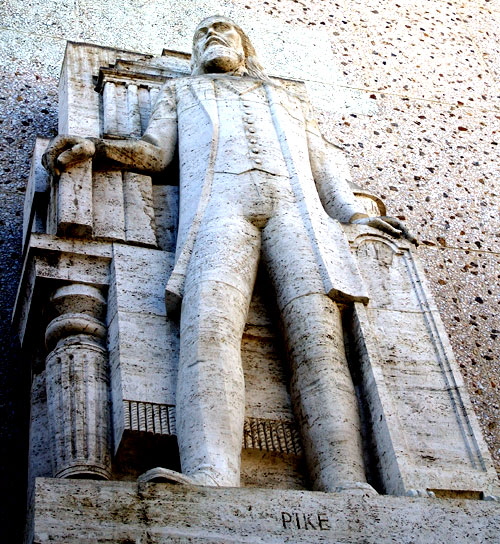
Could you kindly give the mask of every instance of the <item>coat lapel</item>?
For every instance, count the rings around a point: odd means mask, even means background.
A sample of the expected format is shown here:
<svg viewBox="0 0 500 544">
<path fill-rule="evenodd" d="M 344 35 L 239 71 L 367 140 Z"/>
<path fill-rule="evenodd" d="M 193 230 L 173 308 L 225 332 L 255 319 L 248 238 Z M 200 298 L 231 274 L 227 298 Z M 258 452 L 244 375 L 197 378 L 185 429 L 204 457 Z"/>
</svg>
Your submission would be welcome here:
<svg viewBox="0 0 500 544">
<path fill-rule="evenodd" d="M 205 111 L 211 122 L 212 128 L 210 153 L 208 159 L 194 217 L 182 240 L 178 240 L 176 254 L 176 261 L 171 275 L 167 283 L 165 297 L 167 310 L 174 313 L 179 309 L 184 290 L 184 282 L 188 266 L 203 215 L 210 198 L 214 173 L 214 169 L 218 146 L 219 136 L 219 119 L 213 78 L 202 76 L 187 83 L 187 90 L 191 93 L 193 101 L 191 106 L 200 108 Z"/>
<path fill-rule="evenodd" d="M 200 76 L 192 81 L 189 87 L 189 89 L 193 97 L 193 105 L 197 104 L 206 112 L 214 128 L 218 127 L 218 116 L 216 96 L 214 82 L 213 78 L 206 76 Z"/>
</svg>

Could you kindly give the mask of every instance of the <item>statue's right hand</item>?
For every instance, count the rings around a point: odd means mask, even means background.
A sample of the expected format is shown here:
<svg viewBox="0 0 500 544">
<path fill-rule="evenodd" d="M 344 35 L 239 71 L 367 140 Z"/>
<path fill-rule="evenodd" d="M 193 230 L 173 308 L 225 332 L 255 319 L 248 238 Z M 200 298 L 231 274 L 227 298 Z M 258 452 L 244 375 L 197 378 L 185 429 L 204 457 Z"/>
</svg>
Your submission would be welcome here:
<svg viewBox="0 0 500 544">
<path fill-rule="evenodd" d="M 65 135 L 59 135 L 50 142 L 47 149 L 42 158 L 42 163 L 46 170 L 53 174 L 58 176 L 72 165 L 82 162 L 94 156 L 96 151 L 95 146 L 93 141 L 85 138 Z"/>
</svg>

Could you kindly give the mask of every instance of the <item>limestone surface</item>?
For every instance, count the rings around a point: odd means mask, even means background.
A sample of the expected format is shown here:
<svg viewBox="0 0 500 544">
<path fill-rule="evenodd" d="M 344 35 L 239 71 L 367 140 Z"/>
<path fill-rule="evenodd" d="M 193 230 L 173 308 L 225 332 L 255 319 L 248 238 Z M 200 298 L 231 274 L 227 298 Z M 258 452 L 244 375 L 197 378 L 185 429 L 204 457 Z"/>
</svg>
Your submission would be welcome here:
<svg viewBox="0 0 500 544">
<path fill-rule="evenodd" d="M 419 498 L 379 497 L 350 497 L 345 495 L 292 491 L 285 493 L 273 490 L 243 489 L 188 488 L 166 484 L 142 484 L 123 482 L 99 482 L 37 479 L 33 543 L 38 544 L 55 541 L 87 543 L 122 542 L 141 542 L 144 538 L 155 544 L 175 542 L 274 543 L 364 543 L 396 542 L 404 544 L 431 544 L 437 542 L 492 544 L 497 543 L 500 527 L 500 509 L 497 504 L 465 500 L 430 500 Z"/>
<path fill-rule="evenodd" d="M 494 2 L 445 2 L 393 4 L 376 0 L 331 3 L 313 0 L 306 4 L 288 0 L 232 2 L 213 0 L 174 3 L 165 11 L 162 2 L 87 2 L 65 3 L 49 0 L 29 3 L 10 0 L 3 4 L 0 49 L 3 69 L 0 106 L 3 112 L 1 157 L 2 177 L 2 322 L 4 338 L 9 339 L 9 321 L 23 259 L 20 230 L 23 198 L 35 134 L 53 137 L 57 124 L 57 82 L 66 39 L 158 55 L 164 46 L 188 52 L 195 22 L 211 12 L 229 14 L 248 31 L 270 71 L 300 78 L 299 73 L 307 73 L 309 89 L 325 75 L 329 75 L 328 92 L 314 94 L 316 108 L 321 98 L 320 115 L 322 133 L 345 149 L 355 182 L 382 195 L 390 211 L 406 221 L 425 243 L 417 250 L 452 344 L 492 455 L 498 464 L 498 412 L 499 408 L 498 365 L 498 256 L 495 250 L 498 239 L 498 170 L 497 105 L 498 9 Z M 3 479 L 9 492 L 7 519 L 11 520 L 23 509 L 23 459 L 19 454 L 25 447 L 24 374 L 26 370 L 6 339 L 2 347 L 4 362 L 0 376 L 2 401 Z M 243 349 L 253 356 L 249 370 L 245 369 L 248 401 L 253 415 L 258 417 L 259 399 L 253 396 L 256 375 L 264 374 L 256 355 L 271 352 L 272 336 L 266 324 L 258 330 L 263 340 L 257 345 L 255 335 L 246 335 Z M 278 382 L 268 379 L 268 390 L 281 399 Z M 272 419 L 283 402 L 265 413 Z M 173 187 L 153 186 L 159 192 Z M 136 32 L 138 19 L 144 32 Z M 343 104 L 347 94 L 353 99 Z"/>
<path fill-rule="evenodd" d="M 242 485 L 339 492 L 355 497 L 382 494 L 432 498 L 496 499 L 498 482 L 435 305 L 410 245 L 417 241 L 398 218 L 387 217 L 382 201 L 352 183 L 343 151 L 323 139 L 303 82 L 267 76 L 246 33 L 231 20 L 217 15 L 202 21 L 195 30 L 189 76 L 186 56 L 166 52 L 161 59 L 76 44 L 69 47 L 63 71 L 61 127 L 76 129 L 39 145 L 47 175 L 33 165 L 25 226 L 28 253 L 16 317 L 24 345 L 39 376 L 33 383 L 33 410 L 48 427 L 32 423 L 31 477 L 133 479 L 146 470 L 140 481 L 171 481 L 190 486 L 238 487 Z M 28 344 L 40 313 L 45 316 L 45 344 Z M 277 396 L 262 394 L 267 379 L 278 379 Z M 252 364 L 268 373 L 247 383 Z M 270 475 L 267 485 L 258 468 Z M 260 309 L 258 291 L 266 297 Z M 281 340 L 271 329 L 282 329 Z"/>
</svg>

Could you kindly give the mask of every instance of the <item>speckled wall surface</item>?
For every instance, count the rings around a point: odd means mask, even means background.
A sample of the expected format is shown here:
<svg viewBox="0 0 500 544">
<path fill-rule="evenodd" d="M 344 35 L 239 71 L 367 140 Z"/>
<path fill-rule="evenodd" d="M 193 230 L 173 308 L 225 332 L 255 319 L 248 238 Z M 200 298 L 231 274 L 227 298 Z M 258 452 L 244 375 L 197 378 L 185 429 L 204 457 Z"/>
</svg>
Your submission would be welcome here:
<svg viewBox="0 0 500 544">
<path fill-rule="evenodd" d="M 297 0 L 247 0 L 244 5 L 249 11 L 264 12 L 291 25 L 316 26 L 326 30 L 330 38 L 334 56 L 342 66 L 349 86 L 363 90 L 380 108 L 374 116 L 346 115 L 323 115 L 321 128 L 327 138 L 341 145 L 347 153 L 355 181 L 383 197 L 390 213 L 404 220 L 422 242 L 419 252 L 458 361 L 466 381 L 496 466 L 500 469 L 500 177 L 500 124 L 499 43 L 500 3 L 496 1 L 377 1 L 301 2 Z"/>
<path fill-rule="evenodd" d="M 23 490 L 26 441 L 27 373 L 20 361 L 8 327 L 21 265 L 20 239 L 23 197 L 35 135 L 48 136 L 55 134 L 57 109 L 57 79 L 66 39 L 159 54 L 163 46 L 188 50 L 191 32 L 199 18 L 215 12 L 231 15 L 251 34 L 252 24 L 289 26 L 306 34 L 317 30 L 331 46 L 341 85 L 374 103 L 373 115 L 319 112 L 324 136 L 346 149 L 355 182 L 383 196 L 391 213 L 403 219 L 422 242 L 419 252 L 495 462 L 500 470 L 500 341 L 500 163 L 499 158 L 500 128 L 500 3 L 496 0 L 388 0 L 309 0 L 179 1 L 143 0 L 105 1 L 87 0 L 4 0 L 0 6 L 0 162 L 2 279 L 0 293 L 3 362 L 0 371 L 0 440 L 2 457 L 0 480 L 7 485 L 4 529 L 20 527 Z"/>
</svg>

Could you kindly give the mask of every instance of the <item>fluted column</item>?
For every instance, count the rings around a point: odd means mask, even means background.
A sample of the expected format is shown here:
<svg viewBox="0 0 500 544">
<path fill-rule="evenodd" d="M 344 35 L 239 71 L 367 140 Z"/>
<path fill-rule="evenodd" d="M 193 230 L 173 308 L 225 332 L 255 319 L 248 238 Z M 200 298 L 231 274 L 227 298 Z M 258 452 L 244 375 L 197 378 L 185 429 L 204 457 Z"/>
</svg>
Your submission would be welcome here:
<svg viewBox="0 0 500 544">
<path fill-rule="evenodd" d="M 46 343 L 50 352 L 46 361 L 47 400 L 49 423 L 53 446 L 54 476 L 62 478 L 81 478 L 106 479 L 110 477 L 110 448 L 107 352 L 105 346 L 106 328 L 103 322 L 106 302 L 98 288 L 81 284 L 70 284 L 57 289 L 51 297 L 51 303 L 57 315 L 48 325 L 46 333 Z"/>
</svg>

